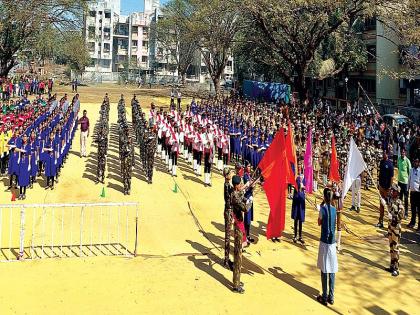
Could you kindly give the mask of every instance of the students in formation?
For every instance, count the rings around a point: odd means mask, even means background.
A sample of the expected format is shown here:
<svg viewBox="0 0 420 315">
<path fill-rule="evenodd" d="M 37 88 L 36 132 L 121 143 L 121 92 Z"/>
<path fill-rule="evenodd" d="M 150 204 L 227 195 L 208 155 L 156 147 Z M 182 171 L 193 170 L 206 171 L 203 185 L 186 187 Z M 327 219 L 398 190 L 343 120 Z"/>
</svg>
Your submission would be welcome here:
<svg viewBox="0 0 420 315">
<path fill-rule="evenodd" d="M 58 177 L 67 158 L 77 125 L 77 116 L 78 112 L 74 110 L 73 103 L 68 102 L 66 94 L 59 102 L 56 94 L 46 99 L 40 93 L 32 102 L 27 99 L 25 95 L 15 101 L 11 100 L 5 102 L 1 105 L 2 111 L 0 115 L 0 142 L 1 164 L 0 168 L 2 174 L 8 169 L 9 183 L 7 190 L 17 189 L 19 185 L 18 199 L 26 199 L 28 188 L 33 188 L 37 180 L 43 173 L 47 180 L 46 189 L 54 189 L 54 183 L 58 183 Z M 40 92 L 47 87 L 41 84 Z M 49 83 L 51 91 L 53 83 Z"/>
</svg>

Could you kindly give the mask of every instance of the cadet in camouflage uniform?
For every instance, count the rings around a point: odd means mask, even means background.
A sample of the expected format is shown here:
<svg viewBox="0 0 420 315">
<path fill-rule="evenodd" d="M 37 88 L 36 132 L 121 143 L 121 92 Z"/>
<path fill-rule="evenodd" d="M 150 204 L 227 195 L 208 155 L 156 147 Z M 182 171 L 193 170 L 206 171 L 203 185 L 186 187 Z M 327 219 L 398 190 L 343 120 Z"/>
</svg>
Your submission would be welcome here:
<svg viewBox="0 0 420 315">
<path fill-rule="evenodd" d="M 104 100 L 101 106 L 99 122 L 98 131 L 96 140 L 98 145 L 98 154 L 97 177 L 97 183 L 104 183 L 105 175 L 106 158 L 108 145 L 108 139 L 109 129 L 108 125 L 109 119 L 109 113 L 110 107 L 109 100 L 107 96 L 105 96 Z"/>
<path fill-rule="evenodd" d="M 383 198 L 381 201 L 382 204 L 387 204 L 389 221 L 388 228 L 388 235 L 390 250 L 390 267 L 385 269 L 393 274 L 392 276 L 399 276 L 399 247 L 401 236 L 401 222 L 404 217 L 404 207 L 399 197 L 400 187 L 396 184 L 391 185 L 390 197 L 387 203 Z"/>
<path fill-rule="evenodd" d="M 240 281 L 240 277 L 242 264 L 242 245 L 246 237 L 244 239 L 245 233 L 244 222 L 243 217 L 243 213 L 246 212 L 246 199 L 244 196 L 244 192 L 242 189 L 241 180 L 240 176 L 235 175 L 232 179 L 233 191 L 231 195 L 231 204 L 233 213 L 234 227 L 234 254 L 233 277 L 233 291 L 239 293 L 244 293 L 243 285 Z"/>
<path fill-rule="evenodd" d="M 224 261 L 224 266 L 229 269 L 233 271 L 233 264 L 230 258 L 230 238 L 232 222 L 232 216 L 231 195 L 234 189 L 230 183 L 231 177 L 231 170 L 227 167 L 222 171 L 225 179 L 224 190 L 224 199 L 225 203 L 224 212 L 225 232 L 224 247 L 224 254 L 225 252 Z"/>
<path fill-rule="evenodd" d="M 122 94 L 121 98 L 118 104 L 118 113 L 119 135 L 119 154 L 121 162 L 121 172 L 123 181 L 124 191 L 124 195 L 129 195 L 131 188 L 132 158 L 132 144 L 131 139 L 129 135 L 129 130 L 127 121 L 126 117 L 125 102 Z"/>
<path fill-rule="evenodd" d="M 153 172 L 155 154 L 157 146 L 157 138 L 152 125 L 149 129 L 145 134 L 145 171 L 147 179 L 149 184 L 152 184 Z"/>
</svg>

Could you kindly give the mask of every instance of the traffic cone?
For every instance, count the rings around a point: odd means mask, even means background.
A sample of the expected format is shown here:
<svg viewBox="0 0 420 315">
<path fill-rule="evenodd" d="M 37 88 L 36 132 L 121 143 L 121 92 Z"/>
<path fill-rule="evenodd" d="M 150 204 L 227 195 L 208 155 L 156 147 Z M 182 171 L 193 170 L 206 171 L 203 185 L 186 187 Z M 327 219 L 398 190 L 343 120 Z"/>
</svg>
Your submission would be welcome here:
<svg viewBox="0 0 420 315">
<path fill-rule="evenodd" d="M 174 185 L 173 192 L 176 193 L 178 192 L 178 187 L 176 183 Z"/>
<path fill-rule="evenodd" d="M 11 200 L 13 203 L 16 199 L 15 193 L 13 192 L 12 191 L 12 196 Z"/>
<path fill-rule="evenodd" d="M 105 189 L 103 186 L 102 191 L 100 197 L 105 198 Z"/>
</svg>

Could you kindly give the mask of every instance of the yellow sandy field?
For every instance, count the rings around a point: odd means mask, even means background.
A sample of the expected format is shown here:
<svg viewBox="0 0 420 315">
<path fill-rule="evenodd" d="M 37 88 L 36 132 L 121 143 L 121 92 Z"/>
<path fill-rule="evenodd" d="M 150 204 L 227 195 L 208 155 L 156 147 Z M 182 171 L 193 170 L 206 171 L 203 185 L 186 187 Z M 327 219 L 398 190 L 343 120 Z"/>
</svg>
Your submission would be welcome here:
<svg viewBox="0 0 420 315">
<path fill-rule="evenodd" d="M 97 159 L 97 147 L 89 136 L 88 158 L 79 158 L 79 132 L 76 133 L 71 152 L 54 191 L 44 189 L 45 181 L 39 177 L 34 189 L 27 191 L 27 200 L 11 202 L 11 192 L 1 192 L 1 260 L 17 259 L 21 207 L 10 209 L 5 205 L 29 205 L 25 210 L 25 261 L 8 261 L 0 263 L 0 314 L 276 314 L 420 314 L 420 258 L 419 235 L 404 227 L 400 259 L 400 277 L 394 278 L 383 269 L 389 265 L 389 253 L 386 231 L 377 229 L 373 226 L 378 220 L 378 197 L 374 191 L 363 191 L 361 213 L 346 211 L 344 219 L 349 232 L 343 232 L 343 249 L 339 256 L 339 271 L 336 276 L 335 305 L 327 308 L 319 304 L 315 298 L 321 288 L 320 275 L 316 262 L 320 231 L 316 221 L 315 195 L 307 196 L 307 219 L 303 226 L 305 245 L 293 244 L 293 223 L 288 210 L 285 233 L 280 244 L 265 239 L 265 230 L 269 211 L 264 192 L 257 189 L 251 232 L 257 243 L 247 248 L 244 257 L 242 276 L 246 292 L 242 296 L 231 292 L 232 273 L 222 267 L 223 251 L 223 178 L 218 171 L 213 172 L 213 187 L 205 189 L 202 178 L 196 177 L 184 161 L 180 161 L 177 178 L 172 178 L 158 158 L 152 185 L 148 185 L 140 165 L 139 151 L 136 147 L 136 164 L 133 174 L 131 196 L 123 196 L 116 129 L 117 116 L 116 103 L 120 94 L 124 93 L 128 105 L 135 91 L 144 109 L 153 101 L 158 105 L 168 105 L 169 90 L 139 90 L 111 85 L 78 88 L 81 95 L 81 109 L 87 109 L 92 129 L 99 116 L 99 106 L 105 91 L 111 95 L 110 138 L 105 185 L 95 183 Z M 130 206 L 93 208 L 88 204 L 96 202 L 137 202 L 139 206 L 138 257 L 132 257 L 135 239 L 135 207 Z M 85 203 L 84 208 L 35 207 L 30 204 L 54 204 L 58 203 Z M 72 95 L 68 87 L 57 89 L 60 96 L 64 91 Z M 127 117 L 131 122 L 131 108 L 127 109 Z M 9 180 L 4 176 L 4 189 Z M 349 208 L 349 195 L 345 203 Z M 105 197 L 100 196 L 104 187 Z M 179 188 L 174 192 L 175 183 Z"/>
</svg>

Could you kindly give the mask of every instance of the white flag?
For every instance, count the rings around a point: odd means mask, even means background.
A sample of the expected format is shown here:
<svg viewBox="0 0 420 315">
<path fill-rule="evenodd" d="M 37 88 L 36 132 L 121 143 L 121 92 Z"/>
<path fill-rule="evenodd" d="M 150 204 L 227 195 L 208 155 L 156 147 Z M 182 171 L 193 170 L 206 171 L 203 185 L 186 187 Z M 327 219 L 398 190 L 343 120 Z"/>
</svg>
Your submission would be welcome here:
<svg viewBox="0 0 420 315">
<path fill-rule="evenodd" d="M 352 137 L 350 143 L 350 147 L 348 155 L 346 170 L 344 178 L 342 200 L 344 200 L 345 196 L 350 188 L 353 182 L 367 167 L 365 162 L 363 159 L 362 155 Z"/>
</svg>

